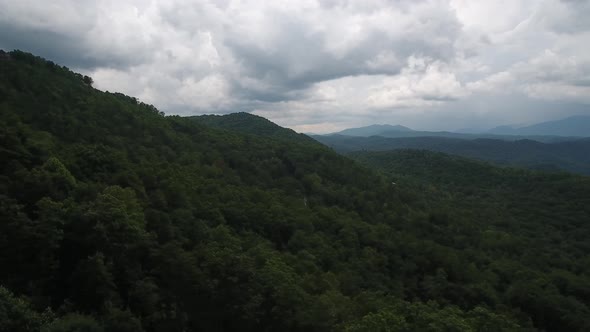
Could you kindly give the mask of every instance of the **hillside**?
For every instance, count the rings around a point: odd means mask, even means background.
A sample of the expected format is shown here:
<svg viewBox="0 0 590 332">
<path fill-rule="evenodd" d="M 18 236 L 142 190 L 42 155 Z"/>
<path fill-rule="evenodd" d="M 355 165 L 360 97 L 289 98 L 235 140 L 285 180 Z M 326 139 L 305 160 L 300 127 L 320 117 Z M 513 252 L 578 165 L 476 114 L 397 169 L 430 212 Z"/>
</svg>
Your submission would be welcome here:
<svg viewBox="0 0 590 332">
<path fill-rule="evenodd" d="M 374 152 L 356 152 L 349 154 L 353 159 L 383 172 L 403 191 L 414 192 L 415 197 L 421 197 L 435 212 L 429 216 L 430 225 L 424 225 L 424 237 L 440 233 L 440 242 L 448 235 L 445 230 L 450 227 L 472 229 L 474 221 L 485 222 L 487 229 L 477 237 L 468 234 L 463 238 L 452 237 L 446 240 L 450 242 L 459 240 L 466 250 L 473 250 L 465 244 L 475 240 L 479 251 L 487 253 L 481 257 L 473 251 L 473 265 L 488 264 L 487 259 L 502 251 L 506 254 L 503 258 L 491 263 L 492 269 L 505 270 L 498 275 L 499 279 L 487 279 L 492 285 L 510 280 L 513 286 L 502 287 L 504 297 L 512 298 L 509 302 L 522 308 L 533 305 L 539 313 L 544 312 L 544 318 L 536 318 L 549 321 L 552 315 L 565 317 L 566 311 L 547 309 L 554 300 L 553 295 L 568 287 L 558 281 L 571 267 L 561 255 L 565 252 L 581 257 L 588 263 L 588 256 L 582 253 L 590 249 L 585 239 L 590 235 L 590 225 L 586 221 L 590 212 L 590 177 L 561 174 L 548 175 L 540 172 L 497 167 L 484 163 L 435 152 L 414 150 L 398 150 Z M 578 317 L 587 316 L 587 310 L 566 300 L 561 302 L 562 308 L 568 307 Z M 576 282 L 580 288 L 571 294 L 590 294 L 586 283 L 579 278 Z M 547 330 L 586 330 L 578 328 L 546 325 Z M 524 264 L 526 268 L 513 266 L 514 259 Z M 534 266 L 545 272 L 540 274 L 529 269 Z M 584 268 L 583 274 L 588 275 L 589 270 Z M 568 320 L 577 320 L 572 316 Z"/>
<path fill-rule="evenodd" d="M 378 137 L 354 137 L 333 135 L 335 136 L 312 136 L 318 141 L 343 153 L 355 151 L 382 151 L 400 149 L 421 149 L 447 153 L 496 163 L 500 165 L 509 165 L 549 171 L 567 171 L 580 174 L 590 175 L 590 141 L 582 139 L 562 142 L 546 143 L 530 140 L 509 141 L 493 139 L 478 139 L 472 140 L 437 137 L 392 138 Z"/>
<path fill-rule="evenodd" d="M 208 126 L 242 133 L 268 137 L 275 139 L 286 140 L 304 143 L 315 143 L 315 141 L 306 135 L 297 133 L 290 129 L 281 127 L 262 117 L 247 113 L 242 112 L 238 113 L 233 113 L 225 115 L 206 115 L 190 117 L 198 122 Z"/>
<path fill-rule="evenodd" d="M 503 169 L 460 162 L 445 175 L 445 181 L 462 183 L 484 171 L 485 179 L 499 178 L 492 185 L 472 181 L 475 204 L 455 208 L 453 187 L 437 188 L 435 182 L 404 181 L 404 174 L 381 174 L 314 142 L 249 133 L 252 123 L 236 124 L 239 130 L 176 116 L 168 116 L 130 96 L 94 90 L 91 80 L 58 65 L 16 50 L 0 60 L 0 197 L 0 331 L 374 331 L 387 330 L 412 331 L 582 331 L 590 328 L 590 304 L 588 246 L 588 178 L 523 172 L 506 177 Z M 493 197 L 513 181 L 519 181 L 511 201 L 517 208 L 504 209 Z M 438 164 L 419 163 L 426 174 L 439 174 Z"/>
</svg>

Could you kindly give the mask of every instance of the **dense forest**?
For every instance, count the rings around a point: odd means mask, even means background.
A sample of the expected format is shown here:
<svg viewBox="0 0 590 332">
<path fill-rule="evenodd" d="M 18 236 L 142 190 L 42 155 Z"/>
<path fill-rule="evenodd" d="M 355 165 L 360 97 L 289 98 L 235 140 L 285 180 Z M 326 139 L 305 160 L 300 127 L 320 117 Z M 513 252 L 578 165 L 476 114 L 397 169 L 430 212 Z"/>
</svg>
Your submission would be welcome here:
<svg viewBox="0 0 590 332">
<path fill-rule="evenodd" d="M 27 53 L 16 51 L 0 54 L 0 275 L 0 331 L 536 331 L 590 331 L 590 201 L 590 177 L 500 168 L 449 156 L 418 151 L 389 152 L 343 156 L 313 140 L 246 113 L 224 117 L 170 117 L 135 98 L 94 89 L 91 78 Z"/>
<path fill-rule="evenodd" d="M 302 143 L 315 143 L 315 140 L 306 135 L 297 133 L 291 129 L 283 128 L 262 117 L 243 112 L 233 113 L 221 116 L 219 115 L 205 115 L 189 117 L 191 119 L 210 127 L 225 129 L 242 133 L 273 138 L 274 140 L 295 141 Z"/>
<path fill-rule="evenodd" d="M 553 172 L 566 171 L 590 176 L 590 138 L 569 138 L 561 137 L 559 142 L 544 142 L 528 139 L 511 140 L 482 138 L 470 139 L 431 136 L 398 138 L 392 138 L 379 136 L 365 137 L 358 137 L 337 135 L 323 136 L 312 136 L 317 140 L 343 153 L 355 151 L 385 151 L 397 149 L 420 149 L 445 153 L 492 162 L 501 165 L 509 165 Z M 546 140 L 553 139 L 548 136 Z"/>
</svg>

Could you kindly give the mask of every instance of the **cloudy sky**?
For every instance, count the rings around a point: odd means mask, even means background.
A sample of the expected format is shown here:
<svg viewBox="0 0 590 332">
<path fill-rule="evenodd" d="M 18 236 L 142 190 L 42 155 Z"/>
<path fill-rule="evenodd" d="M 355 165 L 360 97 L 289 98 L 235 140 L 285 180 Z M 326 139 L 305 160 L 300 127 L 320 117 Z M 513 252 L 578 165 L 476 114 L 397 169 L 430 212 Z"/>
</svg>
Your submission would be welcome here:
<svg viewBox="0 0 590 332">
<path fill-rule="evenodd" d="M 279 124 L 299 131 L 321 133 L 375 123 L 403 124 L 417 129 L 444 130 L 464 128 L 484 128 L 513 123 L 526 124 L 590 112 L 590 0 L 366 0 L 218 1 L 184 0 L 149 1 L 145 0 L 0 0 L 0 49 L 24 49 L 94 77 L 96 88 L 126 93 L 154 105 L 168 114 L 188 115 L 245 111 L 266 117 Z"/>
</svg>

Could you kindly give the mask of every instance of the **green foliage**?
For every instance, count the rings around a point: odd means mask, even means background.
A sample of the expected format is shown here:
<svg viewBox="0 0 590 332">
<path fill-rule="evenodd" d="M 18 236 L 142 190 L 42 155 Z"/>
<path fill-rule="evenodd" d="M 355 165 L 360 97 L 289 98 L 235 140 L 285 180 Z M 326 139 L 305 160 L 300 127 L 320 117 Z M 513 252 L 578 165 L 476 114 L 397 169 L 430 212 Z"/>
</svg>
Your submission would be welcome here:
<svg viewBox="0 0 590 332">
<path fill-rule="evenodd" d="M 445 294 L 449 289 L 458 290 L 451 280 L 458 278 L 462 283 L 480 281 L 477 285 L 470 286 L 465 294 L 477 295 L 488 304 L 506 303 L 527 313 L 536 325 L 551 330 L 585 330 L 589 322 L 585 317 L 590 316 L 586 291 L 579 289 L 576 293 L 566 290 L 574 280 L 588 280 L 587 260 L 581 259 L 588 248 L 586 237 L 590 232 L 590 225 L 582 220 L 590 220 L 590 207 L 587 203 L 590 192 L 590 178 L 565 174 L 546 174 L 533 171 L 494 167 L 488 164 L 428 151 L 407 150 L 383 152 L 359 152 L 351 154 L 353 158 L 379 169 L 392 178 L 400 190 L 417 190 L 424 200 L 422 204 L 434 210 L 429 214 L 430 230 L 441 234 L 440 243 L 470 250 L 471 259 L 476 265 L 469 265 L 473 272 L 465 271 L 457 275 L 445 274 L 445 278 L 426 277 L 423 284 L 427 291 L 437 297 L 448 298 L 450 294 Z M 456 229 L 453 233 L 447 232 L 449 228 Z M 464 217 L 470 217 L 468 225 Z"/>
<path fill-rule="evenodd" d="M 89 316 L 72 313 L 65 316 L 61 318 L 56 320 L 50 324 L 42 328 L 41 332 L 101 332 L 105 331 L 103 328 L 93 317 Z"/>
<path fill-rule="evenodd" d="M 477 307 L 470 311 L 466 312 L 457 307 L 449 306 L 442 308 L 434 302 L 423 303 L 409 303 L 399 302 L 394 305 L 362 317 L 359 321 L 351 323 L 346 327 L 346 331 L 351 332 L 397 332 L 428 331 L 437 332 L 441 331 L 454 332 L 465 332 L 520 331 L 526 330 L 507 317 L 493 313 L 482 307 Z"/>
<path fill-rule="evenodd" d="M 38 313 L 32 309 L 30 303 L 23 299 L 15 297 L 11 292 L 0 285 L 0 332 L 20 332 L 39 331 L 40 328 L 51 319 L 51 312 L 47 312 L 43 314 Z"/>
<path fill-rule="evenodd" d="M 134 316 L 130 311 L 125 311 L 115 308 L 108 314 L 104 320 L 104 330 L 111 332 L 142 332 L 143 330 L 139 319 Z"/>
<path fill-rule="evenodd" d="M 214 115 L 204 115 L 190 118 L 208 126 L 218 128 L 249 134 L 273 138 L 273 139 L 290 141 L 295 142 L 310 143 L 315 143 L 313 139 L 303 134 L 299 134 L 290 129 L 283 128 L 262 117 L 243 112 L 239 112 L 222 116 Z"/>
<path fill-rule="evenodd" d="M 507 170 L 461 160 L 406 156 L 394 167 L 359 158 L 385 171 L 382 175 L 303 136 L 247 114 L 199 119 L 164 115 L 152 106 L 120 94 L 97 91 L 84 82 L 83 76 L 31 55 L 16 50 L 0 63 L 0 155 L 3 161 L 0 168 L 0 283 L 19 297 L 6 295 L 7 310 L 47 331 L 303 331 L 424 330 L 491 331 L 494 325 L 504 330 L 588 330 L 590 300 L 588 245 L 588 178 Z M 59 316 L 56 320 L 36 318 L 48 306 Z M 15 302 L 21 296 L 28 298 L 23 306 Z"/>
</svg>

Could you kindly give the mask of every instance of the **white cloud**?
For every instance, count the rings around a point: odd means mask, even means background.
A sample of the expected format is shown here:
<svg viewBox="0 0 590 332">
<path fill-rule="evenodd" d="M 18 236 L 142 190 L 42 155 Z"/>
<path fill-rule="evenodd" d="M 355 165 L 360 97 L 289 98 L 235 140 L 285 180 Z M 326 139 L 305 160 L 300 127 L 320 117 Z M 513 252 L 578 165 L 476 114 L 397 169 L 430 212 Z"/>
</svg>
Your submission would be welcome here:
<svg viewBox="0 0 590 332">
<path fill-rule="evenodd" d="M 531 98 L 547 100 L 555 100 L 590 103 L 590 57 L 578 55 L 559 54 L 554 51 L 548 49 L 524 62 L 519 62 L 512 65 L 508 70 L 493 74 L 484 79 L 468 83 L 467 86 L 470 91 L 501 94 L 520 92 Z"/>
<path fill-rule="evenodd" d="M 519 103 L 519 119 L 533 118 L 540 99 L 564 104 L 558 111 L 567 110 L 568 103 L 589 103 L 590 69 L 590 21 L 585 19 L 590 13 L 590 3 L 583 1 L 538 0 L 491 1 L 443 0 L 302 1 L 208 0 L 120 0 L 79 1 L 57 0 L 43 5 L 31 0 L 0 0 L 0 47 L 28 50 L 94 76 L 97 88 L 123 92 L 155 105 L 167 113 L 190 114 L 237 111 L 253 111 L 285 125 L 304 130 L 322 131 L 370 122 L 407 122 L 425 126 L 440 124 L 443 114 L 450 119 L 472 119 L 474 113 L 479 121 L 517 118 L 510 104 Z M 494 103 L 475 102 L 493 97 Z"/>
<path fill-rule="evenodd" d="M 455 76 L 443 63 L 436 61 L 426 64 L 424 59 L 418 59 L 411 57 L 408 62 L 408 67 L 403 70 L 400 75 L 384 78 L 381 83 L 371 88 L 367 101 L 368 105 L 376 108 L 415 107 L 433 106 L 447 101 L 456 99 L 461 97 L 467 93 Z"/>
</svg>

